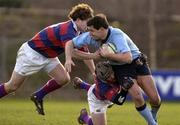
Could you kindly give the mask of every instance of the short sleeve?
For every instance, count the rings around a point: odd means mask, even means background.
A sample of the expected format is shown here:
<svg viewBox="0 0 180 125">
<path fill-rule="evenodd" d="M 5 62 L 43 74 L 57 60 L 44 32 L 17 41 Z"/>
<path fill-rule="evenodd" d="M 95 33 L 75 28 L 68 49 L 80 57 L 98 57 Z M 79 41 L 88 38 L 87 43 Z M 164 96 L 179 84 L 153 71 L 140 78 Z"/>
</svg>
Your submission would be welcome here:
<svg viewBox="0 0 180 125">
<path fill-rule="evenodd" d="M 87 33 L 82 33 L 82 34 L 72 39 L 73 43 L 76 48 L 81 48 L 81 47 L 89 45 L 90 43 L 91 38 L 90 37 L 89 32 L 85 32 Z"/>
<path fill-rule="evenodd" d="M 116 47 L 118 53 L 123 53 L 131 51 L 130 50 L 129 46 L 128 45 L 127 39 L 126 38 L 123 34 L 117 33 L 112 37 L 112 44 L 113 42 Z"/>
</svg>

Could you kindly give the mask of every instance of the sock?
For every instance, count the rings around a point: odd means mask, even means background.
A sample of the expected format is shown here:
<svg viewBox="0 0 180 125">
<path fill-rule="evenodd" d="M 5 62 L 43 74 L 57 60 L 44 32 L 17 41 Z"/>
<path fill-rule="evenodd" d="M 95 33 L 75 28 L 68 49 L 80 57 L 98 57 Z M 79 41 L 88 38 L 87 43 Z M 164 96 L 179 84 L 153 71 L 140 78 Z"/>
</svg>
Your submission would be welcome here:
<svg viewBox="0 0 180 125">
<path fill-rule="evenodd" d="M 0 98 L 1 98 L 8 94 L 5 89 L 4 86 L 4 84 L 1 84 L 0 87 Z"/>
<path fill-rule="evenodd" d="M 148 125 L 157 125 L 157 124 L 154 119 L 150 111 L 147 107 L 145 103 L 143 106 L 136 108 L 139 113 L 143 116 L 148 123 Z"/>
<path fill-rule="evenodd" d="M 44 97 L 44 96 L 53 91 L 57 89 L 63 87 L 57 83 L 54 79 L 52 79 L 48 81 L 44 86 L 34 93 L 37 97 L 38 100 L 42 100 Z"/>
<path fill-rule="evenodd" d="M 85 89 L 87 92 L 91 86 L 91 85 L 83 81 L 82 83 L 81 81 L 80 87 L 81 89 Z"/>
<path fill-rule="evenodd" d="M 157 113 L 161 105 L 162 104 L 157 105 L 159 106 L 151 105 L 151 112 L 153 117 L 156 122 L 157 120 Z"/>
<path fill-rule="evenodd" d="M 87 114 L 86 114 L 82 116 L 82 120 L 88 125 L 93 125 L 93 123 L 91 117 Z"/>
</svg>

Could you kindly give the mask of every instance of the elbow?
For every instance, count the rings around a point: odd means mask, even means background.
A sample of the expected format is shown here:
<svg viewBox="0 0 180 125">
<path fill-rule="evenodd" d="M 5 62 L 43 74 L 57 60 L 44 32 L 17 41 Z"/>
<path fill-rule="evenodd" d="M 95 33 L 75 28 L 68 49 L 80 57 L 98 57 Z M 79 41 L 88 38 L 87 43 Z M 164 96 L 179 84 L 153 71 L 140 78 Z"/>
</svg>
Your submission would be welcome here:
<svg viewBox="0 0 180 125">
<path fill-rule="evenodd" d="M 128 64 L 132 63 L 133 59 L 132 56 L 128 56 L 126 59 L 126 61 Z"/>
<path fill-rule="evenodd" d="M 127 63 L 130 63 L 128 64 L 132 63 L 133 59 L 131 58 L 127 60 Z"/>
<path fill-rule="evenodd" d="M 129 51 L 128 53 L 125 53 L 124 56 L 124 61 L 129 64 L 132 63 L 133 60 L 132 55 Z"/>
<path fill-rule="evenodd" d="M 67 41 L 67 43 L 65 45 L 65 49 L 73 49 L 74 48 L 74 44 L 72 40 L 71 40 Z"/>
</svg>

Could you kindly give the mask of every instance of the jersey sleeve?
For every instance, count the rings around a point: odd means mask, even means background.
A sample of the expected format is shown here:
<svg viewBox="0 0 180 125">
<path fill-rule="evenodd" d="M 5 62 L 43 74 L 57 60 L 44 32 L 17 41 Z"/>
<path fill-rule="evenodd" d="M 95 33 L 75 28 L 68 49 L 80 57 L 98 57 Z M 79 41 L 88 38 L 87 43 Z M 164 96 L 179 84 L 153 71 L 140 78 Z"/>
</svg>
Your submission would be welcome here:
<svg viewBox="0 0 180 125">
<path fill-rule="evenodd" d="M 84 46 L 86 46 L 90 45 L 91 39 L 89 33 L 90 32 L 85 32 L 87 33 L 82 33 L 82 34 L 72 39 L 72 41 L 75 47 L 79 49 L 80 48 Z"/>
<path fill-rule="evenodd" d="M 123 34 L 117 33 L 113 36 L 112 40 L 113 39 L 112 41 L 116 47 L 118 53 L 123 53 L 131 51 L 130 50 L 129 46 L 128 45 L 127 39 L 126 38 Z"/>
</svg>

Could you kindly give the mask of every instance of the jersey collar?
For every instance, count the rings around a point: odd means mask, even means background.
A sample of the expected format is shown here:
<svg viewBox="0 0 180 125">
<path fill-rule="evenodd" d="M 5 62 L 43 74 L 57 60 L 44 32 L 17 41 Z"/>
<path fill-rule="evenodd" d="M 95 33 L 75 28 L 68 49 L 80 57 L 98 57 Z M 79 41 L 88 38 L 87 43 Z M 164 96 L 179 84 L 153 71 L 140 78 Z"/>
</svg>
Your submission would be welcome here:
<svg viewBox="0 0 180 125">
<path fill-rule="evenodd" d="M 78 31 L 76 23 L 71 19 L 71 21 L 73 25 L 73 27 L 78 34 L 80 34 L 80 31 Z"/>
<path fill-rule="evenodd" d="M 102 39 L 102 43 L 106 43 L 106 42 L 108 39 L 111 33 L 110 27 L 109 29 L 108 27 L 108 32 L 106 37 L 103 41 Z"/>
</svg>

